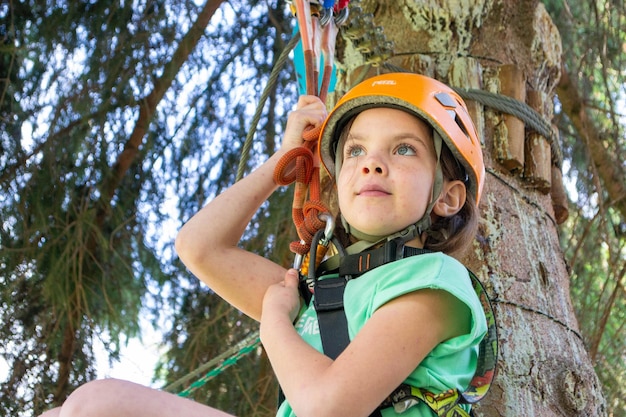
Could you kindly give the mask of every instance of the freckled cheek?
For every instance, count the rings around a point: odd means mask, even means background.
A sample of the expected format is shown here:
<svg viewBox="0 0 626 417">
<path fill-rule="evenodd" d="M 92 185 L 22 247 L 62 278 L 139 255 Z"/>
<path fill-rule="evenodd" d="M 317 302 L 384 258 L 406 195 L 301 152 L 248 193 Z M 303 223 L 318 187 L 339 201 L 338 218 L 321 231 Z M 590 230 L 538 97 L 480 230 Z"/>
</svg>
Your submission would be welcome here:
<svg viewBox="0 0 626 417">
<path fill-rule="evenodd" d="M 345 188 L 349 187 L 350 183 L 355 179 L 355 175 L 356 171 L 354 167 L 350 166 L 347 167 L 344 165 L 338 175 L 337 180 L 337 186 L 340 192 Z"/>
<path fill-rule="evenodd" d="M 345 207 L 348 202 L 349 198 L 348 194 L 350 189 L 347 185 L 340 177 L 337 182 L 337 196 L 339 208 L 342 212 Z"/>
</svg>

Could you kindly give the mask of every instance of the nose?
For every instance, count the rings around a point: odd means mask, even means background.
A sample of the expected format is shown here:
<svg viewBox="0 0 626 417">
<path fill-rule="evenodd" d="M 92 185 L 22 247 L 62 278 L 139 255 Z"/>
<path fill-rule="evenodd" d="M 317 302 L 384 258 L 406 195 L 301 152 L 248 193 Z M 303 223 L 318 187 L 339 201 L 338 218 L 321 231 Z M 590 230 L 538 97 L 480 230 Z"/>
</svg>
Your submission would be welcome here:
<svg viewBox="0 0 626 417">
<path fill-rule="evenodd" d="M 380 174 L 384 173 L 383 172 L 382 168 L 377 166 L 378 167 L 374 167 L 373 172 Z M 365 166 L 364 168 L 363 166 L 363 173 L 368 174 L 372 171 L 369 166 Z"/>
<path fill-rule="evenodd" d="M 364 162 L 362 169 L 363 174 L 375 173 L 376 174 L 386 174 L 386 169 L 384 164 L 379 158 L 373 157 L 368 157 Z"/>
</svg>

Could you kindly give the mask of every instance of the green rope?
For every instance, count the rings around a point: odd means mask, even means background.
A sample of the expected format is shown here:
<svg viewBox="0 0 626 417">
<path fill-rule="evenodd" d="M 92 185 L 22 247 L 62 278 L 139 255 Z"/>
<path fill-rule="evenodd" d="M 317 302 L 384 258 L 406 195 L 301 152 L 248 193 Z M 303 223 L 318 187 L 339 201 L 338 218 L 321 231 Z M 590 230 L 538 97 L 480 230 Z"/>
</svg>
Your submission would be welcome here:
<svg viewBox="0 0 626 417">
<path fill-rule="evenodd" d="M 270 92 L 275 85 L 280 71 L 289 57 L 289 53 L 295 48 L 300 39 L 300 32 L 293 36 L 277 60 L 273 68 L 268 81 L 264 89 L 252 120 L 251 125 L 245 140 L 241 155 L 236 178 L 238 182 L 243 176 L 255 132 L 261 117 L 263 108 L 269 96 Z"/>
<path fill-rule="evenodd" d="M 198 377 L 199 374 L 205 373 L 205 375 L 191 383 L 189 387 L 178 393 L 178 396 L 184 397 L 188 397 L 196 390 L 202 387 L 209 381 L 220 374 L 227 368 L 237 363 L 239 359 L 253 351 L 258 347 L 260 343 L 259 332 L 257 331 L 248 336 L 240 342 L 202 366 L 162 389 L 165 391 L 173 393 L 177 389 L 191 380 Z"/>
</svg>

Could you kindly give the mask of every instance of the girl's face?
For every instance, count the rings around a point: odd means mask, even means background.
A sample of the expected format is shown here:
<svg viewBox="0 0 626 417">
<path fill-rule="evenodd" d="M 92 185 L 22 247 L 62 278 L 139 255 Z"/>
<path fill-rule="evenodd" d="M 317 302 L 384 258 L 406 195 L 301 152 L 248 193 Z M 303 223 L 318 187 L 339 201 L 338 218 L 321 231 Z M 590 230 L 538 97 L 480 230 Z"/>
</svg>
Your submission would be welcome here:
<svg viewBox="0 0 626 417">
<path fill-rule="evenodd" d="M 425 122 L 403 111 L 389 108 L 372 108 L 364 111 L 357 115 L 352 124 L 343 148 L 343 160 L 337 181 L 339 206 L 343 216 L 350 225 L 362 232 L 378 236 L 386 236 L 399 231 L 416 222 L 423 216 L 431 197 L 436 161 L 431 128 Z"/>
</svg>

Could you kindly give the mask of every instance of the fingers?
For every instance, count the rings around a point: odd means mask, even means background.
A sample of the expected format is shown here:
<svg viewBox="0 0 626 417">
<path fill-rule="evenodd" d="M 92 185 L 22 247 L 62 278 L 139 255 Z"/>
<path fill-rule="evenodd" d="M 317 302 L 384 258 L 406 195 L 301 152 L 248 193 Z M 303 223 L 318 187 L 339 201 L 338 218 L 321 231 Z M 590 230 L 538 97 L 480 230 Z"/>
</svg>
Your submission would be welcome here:
<svg viewBox="0 0 626 417">
<path fill-rule="evenodd" d="M 272 317 L 277 318 L 289 317 L 289 323 L 293 323 L 300 310 L 299 279 L 299 273 L 294 269 L 288 269 L 283 280 L 269 287 L 264 296 L 262 316 L 261 320 L 262 322 Z"/>
<path fill-rule="evenodd" d="M 318 97 L 317 96 L 309 95 L 301 95 L 298 100 L 296 108 L 300 108 L 308 106 L 314 106 L 321 109 L 326 109 L 325 103 Z"/>
<path fill-rule="evenodd" d="M 327 113 L 324 103 L 316 96 L 304 95 L 299 98 L 296 111 L 291 113 L 301 120 L 301 122 L 306 123 L 305 126 L 311 125 L 315 127 L 320 126 L 325 120 Z"/>
<path fill-rule="evenodd" d="M 298 271 L 292 268 L 287 270 L 284 281 L 285 287 L 290 288 L 296 288 L 297 290 L 299 283 L 299 276 Z"/>
<path fill-rule="evenodd" d="M 303 145 L 302 135 L 305 129 L 312 127 L 314 128 L 322 125 L 326 119 L 327 111 L 323 102 L 317 96 L 303 95 L 299 99 L 295 110 L 289 114 L 288 120 L 283 141 L 283 148 L 287 150 L 296 147 Z"/>
</svg>

